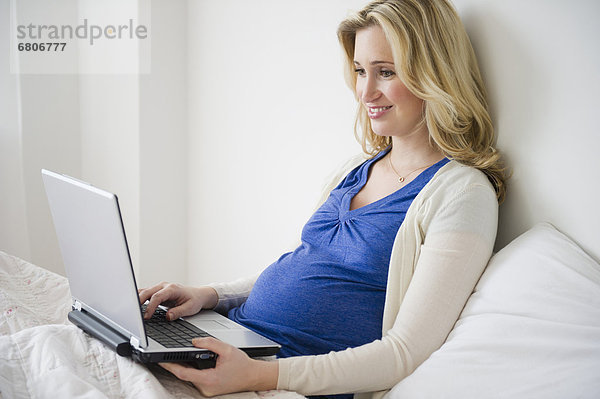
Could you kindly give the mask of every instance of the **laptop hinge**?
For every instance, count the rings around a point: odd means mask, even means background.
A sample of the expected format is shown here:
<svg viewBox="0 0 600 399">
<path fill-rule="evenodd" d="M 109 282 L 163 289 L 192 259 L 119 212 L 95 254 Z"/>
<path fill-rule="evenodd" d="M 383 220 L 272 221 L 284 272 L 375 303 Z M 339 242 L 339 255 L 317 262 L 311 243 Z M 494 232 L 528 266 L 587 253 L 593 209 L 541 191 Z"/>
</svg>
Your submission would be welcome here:
<svg viewBox="0 0 600 399">
<path fill-rule="evenodd" d="M 72 305 L 72 309 L 74 310 L 81 311 L 82 309 L 81 303 L 79 301 L 75 300 L 74 301 Z"/>
<path fill-rule="evenodd" d="M 136 337 L 132 336 L 131 335 L 130 342 L 131 346 L 137 349 L 138 348 L 140 347 L 140 343 L 138 339 Z"/>
<path fill-rule="evenodd" d="M 102 341 L 121 356 L 131 356 L 131 346 L 126 337 L 90 314 L 84 311 L 74 310 L 68 313 L 68 320 L 80 328 L 96 338 Z"/>
</svg>

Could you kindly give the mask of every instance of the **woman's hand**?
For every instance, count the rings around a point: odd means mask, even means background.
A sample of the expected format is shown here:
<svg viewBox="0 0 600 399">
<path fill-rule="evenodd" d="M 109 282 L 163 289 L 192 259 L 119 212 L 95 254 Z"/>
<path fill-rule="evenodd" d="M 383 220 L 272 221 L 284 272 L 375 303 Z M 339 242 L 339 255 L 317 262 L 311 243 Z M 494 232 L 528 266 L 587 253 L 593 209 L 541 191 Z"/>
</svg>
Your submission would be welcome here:
<svg viewBox="0 0 600 399">
<path fill-rule="evenodd" d="M 159 365 L 172 373 L 179 379 L 193 383 L 202 395 L 209 397 L 224 394 L 238 392 L 267 390 L 276 389 L 278 377 L 278 361 L 264 361 L 251 359 L 242 351 L 230 345 L 211 337 L 208 338 L 195 338 L 192 342 L 196 347 L 210 350 L 218 355 L 215 368 L 200 370 L 186 365 L 175 363 L 159 363 Z"/>
<path fill-rule="evenodd" d="M 162 304 L 170 308 L 167 313 L 167 320 L 175 320 L 180 317 L 192 315 L 197 313 L 203 309 L 211 309 L 215 307 L 218 301 L 218 294 L 213 288 L 207 287 L 190 287 L 177 284 L 163 282 L 147 289 L 139 289 L 138 292 L 141 305 L 147 300 L 149 300 L 144 316 L 145 320 L 151 317 L 158 305 Z"/>
</svg>

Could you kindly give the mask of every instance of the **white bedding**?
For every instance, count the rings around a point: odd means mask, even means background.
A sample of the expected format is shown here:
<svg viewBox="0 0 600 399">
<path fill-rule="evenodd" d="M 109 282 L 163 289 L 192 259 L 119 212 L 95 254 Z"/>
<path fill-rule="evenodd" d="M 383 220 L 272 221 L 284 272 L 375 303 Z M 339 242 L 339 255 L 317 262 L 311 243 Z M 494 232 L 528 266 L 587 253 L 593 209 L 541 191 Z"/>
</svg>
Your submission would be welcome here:
<svg viewBox="0 0 600 399">
<path fill-rule="evenodd" d="M 388 394 L 388 399 L 423 398 L 525 398 L 529 399 L 600 398 L 600 265 L 587 255 L 573 242 L 548 224 L 541 224 L 519 237 L 493 257 L 445 344 Z M 71 307 L 67 279 L 0 252 L 0 395 L 3 399 L 27 397 L 193 398 L 202 397 L 191 385 L 178 380 L 160 368 L 149 369 L 126 358 L 120 357 L 69 323 L 65 318 Z M 228 399 L 254 399 L 259 398 L 298 399 L 303 397 L 292 392 L 270 391 L 223 396 Z"/>
<path fill-rule="evenodd" d="M 192 385 L 178 380 L 161 368 L 155 366 L 150 369 L 118 355 L 70 323 L 66 318 L 70 308 L 70 292 L 65 278 L 6 254 L 0 251 L 0 395 L 2 399 L 17 398 L 106 398 L 198 398 L 202 397 Z M 275 398 L 280 399 L 298 399 L 304 397 L 292 392 L 276 391 L 224 395 L 220 398 L 235 399 Z"/>
</svg>

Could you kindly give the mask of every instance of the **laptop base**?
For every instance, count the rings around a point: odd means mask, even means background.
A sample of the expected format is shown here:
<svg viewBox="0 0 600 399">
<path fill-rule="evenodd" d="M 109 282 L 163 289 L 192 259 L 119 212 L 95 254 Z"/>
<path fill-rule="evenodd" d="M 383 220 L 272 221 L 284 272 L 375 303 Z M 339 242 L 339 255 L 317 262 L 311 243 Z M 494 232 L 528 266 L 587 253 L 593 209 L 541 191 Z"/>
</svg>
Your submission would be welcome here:
<svg viewBox="0 0 600 399">
<path fill-rule="evenodd" d="M 184 352 L 162 353 L 146 353 L 135 350 L 133 351 L 130 343 L 126 337 L 101 322 L 89 313 L 83 311 L 73 310 L 68 315 L 68 319 L 75 325 L 87 333 L 103 342 L 108 347 L 119 355 L 125 357 L 131 356 L 135 361 L 142 363 L 174 362 L 185 363 L 199 369 L 215 368 L 217 355 L 212 352 Z"/>
</svg>

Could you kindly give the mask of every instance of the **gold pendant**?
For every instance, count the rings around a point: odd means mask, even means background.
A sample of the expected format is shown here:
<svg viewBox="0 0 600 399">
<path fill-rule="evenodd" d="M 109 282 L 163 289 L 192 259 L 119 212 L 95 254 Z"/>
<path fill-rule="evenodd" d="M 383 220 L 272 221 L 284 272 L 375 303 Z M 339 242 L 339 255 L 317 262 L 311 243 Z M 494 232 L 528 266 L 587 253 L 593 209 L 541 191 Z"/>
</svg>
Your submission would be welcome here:
<svg viewBox="0 0 600 399">
<path fill-rule="evenodd" d="M 404 177 L 399 177 L 398 179 L 399 183 L 403 183 L 405 179 Z"/>
</svg>

